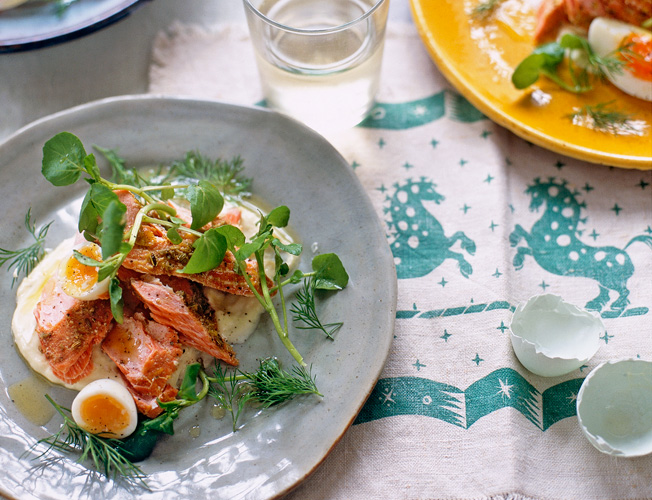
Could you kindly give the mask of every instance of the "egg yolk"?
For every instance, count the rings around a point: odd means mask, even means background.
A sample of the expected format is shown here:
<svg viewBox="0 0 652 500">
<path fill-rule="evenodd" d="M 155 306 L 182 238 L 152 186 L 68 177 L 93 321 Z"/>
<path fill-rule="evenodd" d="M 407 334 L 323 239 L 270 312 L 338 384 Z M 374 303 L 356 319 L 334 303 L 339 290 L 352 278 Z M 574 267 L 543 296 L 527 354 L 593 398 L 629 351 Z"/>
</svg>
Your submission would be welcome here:
<svg viewBox="0 0 652 500">
<path fill-rule="evenodd" d="M 73 294 L 87 291 L 93 287 L 97 282 L 98 272 L 95 267 L 87 266 L 79 262 L 74 256 L 69 258 L 66 264 L 64 273 L 65 277 L 63 287 L 65 292 Z M 101 260 L 101 253 L 99 247 L 91 244 L 83 247 L 78 250 L 84 256 L 97 260 Z"/>
<path fill-rule="evenodd" d="M 125 407 L 118 401 L 112 397 L 106 394 L 96 394 L 85 399 L 80 406 L 80 415 L 81 419 L 84 423 L 84 428 L 95 434 L 107 433 L 116 434 L 123 430 L 129 425 L 130 421 L 129 413 Z"/>
<path fill-rule="evenodd" d="M 621 52 L 621 56 L 627 61 L 627 67 L 632 74 L 638 78 L 650 81 L 652 81 L 652 37 L 648 37 L 631 32 L 623 41 L 620 46 L 626 49 Z"/>
</svg>

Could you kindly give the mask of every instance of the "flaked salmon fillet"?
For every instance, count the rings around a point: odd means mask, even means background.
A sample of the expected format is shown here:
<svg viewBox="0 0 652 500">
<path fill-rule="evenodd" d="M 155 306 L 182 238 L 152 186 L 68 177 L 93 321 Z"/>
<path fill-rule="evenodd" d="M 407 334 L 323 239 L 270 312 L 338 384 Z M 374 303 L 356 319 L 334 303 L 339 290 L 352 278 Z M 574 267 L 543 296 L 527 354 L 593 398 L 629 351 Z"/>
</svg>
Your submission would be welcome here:
<svg viewBox="0 0 652 500">
<path fill-rule="evenodd" d="M 543 0 L 539 7 L 537 14 L 537 23 L 534 34 L 535 40 L 539 40 L 556 31 L 562 24 L 566 22 L 583 29 L 587 29 L 594 18 L 599 17 L 608 17 L 638 26 L 648 19 L 652 17 L 652 2 L 648 0 Z"/>
<path fill-rule="evenodd" d="M 92 355 L 93 346 L 101 342 L 113 325 L 110 305 L 108 300 L 83 301 L 67 295 L 59 286 L 55 278 L 51 278 L 46 284 L 34 311 L 41 350 L 56 377 L 66 383 L 73 384 L 90 374 L 93 368 Z"/>
<path fill-rule="evenodd" d="M 102 349 L 116 364 L 123 376 L 140 412 L 152 418 L 161 413 L 162 409 L 155 403 L 158 397 L 163 401 L 173 399 L 177 391 L 168 384 L 168 380 L 178 367 L 178 361 L 183 352 L 180 345 L 177 332 L 171 328 L 147 319 L 142 313 L 136 313 L 131 316 L 125 316 L 123 324 L 115 324 L 102 343 Z"/>
<path fill-rule="evenodd" d="M 178 244 L 174 244 L 167 238 L 165 229 L 161 226 L 147 223 L 142 225 L 137 236 L 135 245 L 123 263 L 123 267 L 143 274 L 176 276 L 195 281 L 209 287 L 228 293 L 251 297 L 253 293 L 248 286 L 245 277 L 236 272 L 235 259 L 232 253 L 228 251 L 220 265 L 216 268 L 202 273 L 188 274 L 182 272 L 194 252 L 193 244 L 197 237 L 187 233 L 183 233 L 183 241 Z M 121 202 L 127 206 L 126 221 L 126 229 L 130 229 L 141 206 L 137 199 L 129 191 L 115 191 Z M 247 264 L 247 272 L 255 288 L 261 291 L 257 262 L 249 260 Z M 239 212 L 227 212 L 223 219 L 219 217 L 214 221 L 205 227 L 212 227 L 230 223 L 240 222 Z M 181 218 L 187 217 L 187 213 L 183 212 Z M 267 284 L 271 286 L 269 279 Z"/>
<path fill-rule="evenodd" d="M 223 339 L 219 333 L 214 311 L 210 306 L 199 285 L 189 281 L 173 277 L 161 277 L 145 276 L 141 279 L 131 279 L 130 284 L 135 294 L 147 307 L 153 320 L 160 324 L 172 327 L 179 332 L 179 339 L 181 343 L 195 348 L 227 363 L 236 366 L 238 361 L 232 347 Z"/>
</svg>

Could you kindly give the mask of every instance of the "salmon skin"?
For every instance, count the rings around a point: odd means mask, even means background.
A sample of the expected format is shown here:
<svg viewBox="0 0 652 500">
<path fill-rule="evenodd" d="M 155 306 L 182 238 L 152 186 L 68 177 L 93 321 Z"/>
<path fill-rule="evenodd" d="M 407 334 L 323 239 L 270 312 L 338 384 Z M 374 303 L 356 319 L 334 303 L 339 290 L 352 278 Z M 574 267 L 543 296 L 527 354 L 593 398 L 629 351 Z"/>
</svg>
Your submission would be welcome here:
<svg viewBox="0 0 652 500">
<path fill-rule="evenodd" d="M 122 324 L 115 324 L 102 343 L 102 349 L 117 365 L 135 401 L 139 411 L 150 418 L 158 416 L 163 410 L 156 403 L 157 398 L 163 401 L 173 399 L 178 391 L 169 385 L 168 380 L 178 367 L 178 360 L 183 353 L 177 332 L 173 329 L 145 318 L 144 314 L 139 312 L 125 318 Z"/>
<path fill-rule="evenodd" d="M 219 333 L 214 311 L 210 306 L 202 291 L 201 286 L 189 281 L 173 277 L 159 277 L 145 276 L 141 279 L 131 279 L 130 284 L 136 295 L 148 309 L 152 319 L 158 323 L 171 327 L 179 332 L 179 340 L 184 344 L 195 348 L 225 362 L 234 366 L 238 366 L 238 361 L 232 347 L 223 339 Z"/>
<path fill-rule="evenodd" d="M 187 233 L 182 233 L 183 241 L 174 245 L 167 237 L 164 227 L 154 224 L 146 223 L 140 226 L 135 245 L 123 263 L 123 267 L 143 274 L 176 276 L 192 280 L 212 288 L 228 293 L 245 296 L 253 296 L 245 278 L 237 272 L 235 258 L 228 250 L 223 260 L 217 268 L 202 273 L 190 274 L 181 272 L 190 259 L 194 250 L 193 245 L 196 237 Z M 133 227 L 134 220 L 142 205 L 129 191 L 116 191 L 119 200 L 127 206 L 126 221 L 126 229 Z M 235 225 L 241 220 L 239 211 L 230 210 L 201 229 L 206 229 L 230 223 Z M 261 292 L 257 263 L 248 259 L 246 272 L 257 290 Z M 187 209 L 171 203 L 184 221 L 190 215 Z M 267 283 L 271 288 L 272 282 L 268 279 Z"/>
<path fill-rule="evenodd" d="M 92 355 L 93 346 L 101 342 L 112 327 L 113 323 L 110 305 L 108 300 L 83 301 L 69 296 L 59 287 L 56 278 L 51 278 L 46 284 L 34 312 L 37 324 L 36 328 L 39 338 L 41 349 L 54 374 L 65 383 L 73 384 L 90 374 L 93 368 Z"/>
<path fill-rule="evenodd" d="M 606 17 L 622 21 L 639 27 L 643 22 L 652 17 L 652 2 L 648 0 L 543 0 L 539 7 L 537 14 L 537 22 L 534 37 L 538 41 L 555 32 L 562 24 L 566 22 L 583 29 L 588 29 L 591 22 L 595 17 Z"/>
</svg>

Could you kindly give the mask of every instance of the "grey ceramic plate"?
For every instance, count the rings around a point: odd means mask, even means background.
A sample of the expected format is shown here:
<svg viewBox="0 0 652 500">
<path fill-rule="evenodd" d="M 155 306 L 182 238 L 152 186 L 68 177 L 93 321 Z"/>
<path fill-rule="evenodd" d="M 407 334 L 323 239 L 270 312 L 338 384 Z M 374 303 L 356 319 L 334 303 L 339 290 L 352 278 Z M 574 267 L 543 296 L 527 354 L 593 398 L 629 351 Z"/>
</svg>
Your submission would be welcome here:
<svg viewBox="0 0 652 500">
<path fill-rule="evenodd" d="M 126 17 L 138 6 L 149 0 L 78 0 L 70 5 L 61 13 L 57 13 L 56 4 L 35 2 L 24 4 L 9 10 L 0 12 L 0 53 L 30 50 L 53 45 L 84 36 L 105 27 Z"/>
<path fill-rule="evenodd" d="M 57 430 L 60 422 L 56 416 L 44 428 L 33 425 L 13 406 L 6 388 L 30 375 L 30 371 L 14 349 L 9 324 L 16 303 L 9 273 L 0 272 L 1 315 L 0 353 L 0 492 L 15 498 L 101 499 L 156 498 L 264 499 L 283 495 L 315 469 L 350 425 L 376 382 L 386 358 L 393 335 L 396 300 L 396 281 L 393 262 L 380 222 L 354 173 L 329 143 L 320 136 L 291 119 L 260 109 L 238 107 L 221 103 L 148 96 L 134 96 L 99 101 L 48 117 L 24 128 L 0 145 L 0 203 L 3 219 L 0 248 L 16 248 L 28 242 L 22 221 L 30 203 L 37 224 L 55 220 L 47 238 L 50 247 L 74 231 L 73 203 L 82 193 L 76 188 L 53 188 L 40 176 L 41 147 L 52 135 L 65 130 L 77 134 L 88 148 L 93 144 L 117 149 L 133 165 L 161 164 L 182 157 L 187 150 L 197 150 L 208 156 L 229 159 L 239 154 L 245 161 L 245 173 L 254 178 L 253 192 L 272 205 L 285 204 L 292 210 L 291 225 L 306 249 L 301 268 L 309 268 L 311 245 L 316 244 L 321 252 L 336 251 L 351 274 L 349 287 L 323 301 L 323 317 L 345 322 L 334 342 L 311 332 L 296 331 L 294 341 L 312 368 L 325 398 L 306 398 L 246 419 L 244 427 L 231 434 L 229 419 L 212 419 L 209 404 L 187 408 L 175 425 L 176 435 L 160 442 L 152 456 L 141 464 L 148 477 L 150 492 L 86 473 L 73 457 L 58 455 L 49 464 L 33 459 L 38 452 L 26 452 L 35 441 Z M 291 367 L 290 361 L 268 323 L 264 321 L 248 342 L 237 349 L 243 369 L 255 369 L 259 357 L 277 354 Z M 54 387 L 50 394 L 63 405 L 70 402 L 74 392 Z M 201 436 L 191 439 L 188 429 L 199 424 Z"/>
</svg>

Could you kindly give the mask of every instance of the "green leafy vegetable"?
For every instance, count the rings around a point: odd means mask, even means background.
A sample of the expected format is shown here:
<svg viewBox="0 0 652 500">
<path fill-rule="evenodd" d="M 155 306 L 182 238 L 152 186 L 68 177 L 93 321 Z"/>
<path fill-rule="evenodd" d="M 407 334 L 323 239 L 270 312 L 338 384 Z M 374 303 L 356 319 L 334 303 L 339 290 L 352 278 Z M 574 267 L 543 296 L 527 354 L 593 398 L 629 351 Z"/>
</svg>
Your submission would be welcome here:
<svg viewBox="0 0 652 500">
<path fill-rule="evenodd" d="M 489 17 L 498 7 L 505 0 L 484 0 L 477 4 L 473 9 L 471 13 L 472 17 L 478 19 L 485 19 Z"/>
<path fill-rule="evenodd" d="M 617 55 L 628 51 L 627 46 L 620 47 L 612 53 L 604 57 L 600 56 L 593 51 L 585 38 L 572 34 L 565 34 L 559 42 L 550 42 L 537 47 L 516 68 L 512 76 L 512 82 L 517 89 L 524 89 L 535 83 L 541 75 L 545 76 L 565 90 L 575 93 L 584 93 L 593 89 L 593 79 L 621 73 L 626 62 Z M 568 60 L 568 69 L 570 77 L 570 83 L 561 78 L 559 71 L 560 65 L 564 60 Z M 570 52 L 574 57 L 566 57 Z"/>
<path fill-rule="evenodd" d="M 50 226 L 54 222 L 52 221 L 41 227 L 37 235 L 35 225 L 31 223 L 31 207 L 26 214 L 24 223 L 26 228 L 33 238 L 35 242 L 24 248 L 16 250 L 11 250 L 0 248 L 0 267 L 9 262 L 8 269 L 16 267 L 12 283 L 12 288 L 21 274 L 28 275 L 39 261 L 43 258 L 44 252 L 45 239 Z"/>
<path fill-rule="evenodd" d="M 315 380 L 310 372 L 303 366 L 293 366 L 291 373 L 282 369 L 277 359 L 273 358 L 268 358 L 261 361 L 258 370 L 254 372 L 233 371 L 229 375 L 217 362 L 214 371 L 214 376 L 208 378 L 212 385 L 209 394 L 232 415 L 234 433 L 237 428 L 237 422 L 247 402 L 255 402 L 265 409 L 292 400 L 295 396 L 312 394 L 323 396 L 316 387 Z"/>
<path fill-rule="evenodd" d="M 81 451 L 81 455 L 77 462 L 83 462 L 88 459 L 92 460 L 96 470 L 109 477 L 115 478 L 120 475 L 128 480 L 146 486 L 144 479 L 146 476 L 143 471 L 121 452 L 119 447 L 120 441 L 116 439 L 100 437 L 79 427 L 69 415 L 71 411 L 63 408 L 52 400 L 49 395 L 45 395 L 47 399 L 63 419 L 63 423 L 58 432 L 53 435 L 38 441 L 38 443 L 45 443 L 50 446 L 38 457 L 46 455 L 54 449 L 65 452 L 72 451 Z"/>
</svg>

